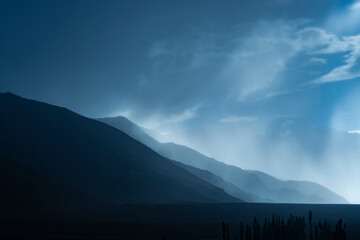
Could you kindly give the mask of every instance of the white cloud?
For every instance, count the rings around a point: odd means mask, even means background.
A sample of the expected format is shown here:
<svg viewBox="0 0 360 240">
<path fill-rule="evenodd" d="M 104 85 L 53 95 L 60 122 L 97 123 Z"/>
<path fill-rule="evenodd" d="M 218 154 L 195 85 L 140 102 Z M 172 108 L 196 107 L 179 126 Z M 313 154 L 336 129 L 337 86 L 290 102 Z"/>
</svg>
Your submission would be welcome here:
<svg viewBox="0 0 360 240">
<path fill-rule="evenodd" d="M 151 129 L 157 130 L 159 132 L 169 131 L 170 130 L 166 127 L 169 125 L 175 124 L 179 124 L 197 117 L 198 115 L 198 111 L 201 107 L 201 103 L 192 107 L 188 108 L 178 113 L 168 114 L 153 114 L 153 115 L 141 120 L 142 121 L 134 121 L 136 122 L 140 125 L 146 128 Z"/>
<path fill-rule="evenodd" d="M 360 35 L 348 36 L 339 38 L 336 34 L 329 33 L 322 28 L 308 27 L 298 31 L 294 34 L 294 38 L 286 39 L 292 45 L 295 52 L 298 53 L 305 53 L 314 56 L 308 61 L 311 63 L 326 64 L 327 62 L 325 58 L 319 56 L 334 54 L 343 54 L 345 64 L 339 66 L 335 66 L 330 72 L 326 73 L 311 82 L 317 84 L 339 81 L 348 80 L 360 77 L 360 69 L 356 69 L 356 67 L 360 62 L 359 58 L 360 56 Z"/>
<path fill-rule="evenodd" d="M 283 73 L 289 68 L 288 64 L 293 58 L 302 54 L 306 54 L 311 56 L 309 63 L 314 64 L 328 64 L 324 55 L 337 54 L 343 54 L 345 64 L 341 65 L 336 65 L 329 73 L 321 73 L 319 77 L 310 83 L 320 84 L 329 82 L 347 80 L 360 77 L 360 66 L 358 70 L 355 66 L 360 65 L 360 35 L 344 37 L 340 37 L 321 28 L 315 27 L 304 27 L 309 21 L 301 20 L 288 23 L 283 21 L 269 22 L 263 21 L 255 24 L 250 34 L 241 40 L 238 49 L 231 54 L 222 74 L 221 78 L 226 79 L 230 78 L 235 80 L 235 89 L 238 95 L 238 100 L 243 101 L 252 95 L 265 90 L 263 99 L 270 98 L 279 95 L 288 94 L 288 91 L 281 90 L 271 91 L 272 87 L 275 85 L 281 86 L 281 82 L 287 78 Z"/>
<path fill-rule="evenodd" d="M 295 90 L 285 90 L 281 91 L 277 91 L 271 92 L 266 93 L 264 97 L 260 98 L 260 100 L 264 100 L 269 99 L 274 97 L 278 97 L 279 96 L 293 94 L 291 93 L 295 92 Z"/>
<path fill-rule="evenodd" d="M 219 119 L 220 122 L 226 123 L 230 123 L 247 122 L 253 122 L 258 120 L 258 117 L 254 116 L 241 116 L 231 115 L 233 116 L 229 116 L 224 118 Z"/>
<path fill-rule="evenodd" d="M 343 37 L 338 45 L 341 45 L 341 47 L 336 47 L 329 45 L 328 49 L 334 48 L 330 51 L 327 51 L 324 49 L 323 53 L 349 52 L 350 53 L 345 55 L 345 64 L 334 68 L 328 73 L 314 80 L 313 83 L 319 84 L 338 81 L 349 80 L 360 77 L 360 69 L 358 66 L 360 63 L 360 35 L 355 35 L 357 36 Z"/>
<path fill-rule="evenodd" d="M 175 114 L 171 115 L 163 120 L 162 122 L 165 123 L 176 123 L 183 122 L 187 120 L 189 120 L 196 117 L 197 116 L 197 112 L 200 106 L 196 106 L 191 108 L 186 109 L 182 112 L 178 114 Z"/>
<path fill-rule="evenodd" d="M 360 130 L 351 130 L 353 131 L 348 131 L 348 133 L 353 134 L 360 134 Z"/>
<path fill-rule="evenodd" d="M 326 64 L 327 62 L 327 60 L 325 58 L 313 57 L 309 59 L 309 63 L 314 64 Z"/>
<path fill-rule="evenodd" d="M 295 32 L 295 37 L 293 41 L 294 47 L 299 52 L 303 51 L 303 52 L 314 55 L 319 54 L 328 54 L 347 51 L 348 49 L 347 44 L 342 41 L 334 34 L 328 33 L 324 29 L 313 27 L 308 27 Z"/>
<path fill-rule="evenodd" d="M 348 80 L 360 77 L 360 73 L 354 74 L 356 73 L 350 73 L 349 70 L 351 67 L 351 65 L 344 65 L 334 69 L 330 72 L 329 73 L 324 75 L 319 78 L 315 79 L 313 83 L 319 84 L 332 82 Z"/>
<path fill-rule="evenodd" d="M 292 39 L 292 35 L 298 27 L 309 21 L 300 20 L 287 23 L 281 21 L 271 22 L 263 21 L 255 23 L 251 31 L 244 37 L 239 39 L 237 49 L 231 53 L 220 77 L 226 81 L 233 81 L 234 83 L 232 88 L 239 101 L 244 101 L 253 95 L 270 87 L 275 83 L 283 80 L 281 74 L 287 67 L 286 65 L 289 59 L 297 52 Z"/>
</svg>

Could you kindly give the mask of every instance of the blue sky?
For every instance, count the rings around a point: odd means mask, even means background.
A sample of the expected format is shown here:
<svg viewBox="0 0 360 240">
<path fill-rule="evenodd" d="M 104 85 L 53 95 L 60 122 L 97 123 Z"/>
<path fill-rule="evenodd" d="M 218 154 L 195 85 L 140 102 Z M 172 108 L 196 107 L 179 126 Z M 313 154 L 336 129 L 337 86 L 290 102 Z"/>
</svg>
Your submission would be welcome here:
<svg viewBox="0 0 360 240">
<path fill-rule="evenodd" d="M 0 41 L 2 51 L 0 63 L 0 91 L 12 91 L 21 95 L 64 106 L 91 117 L 125 114 L 136 122 L 159 128 L 159 119 L 169 122 L 185 122 L 196 116 L 201 123 L 229 118 L 236 119 L 278 116 L 301 117 L 312 126 L 338 128 L 346 131 L 360 128 L 354 121 L 344 124 L 330 122 L 337 104 L 359 87 L 357 79 L 360 75 L 358 59 L 359 51 L 359 33 L 360 7 L 356 2 L 348 1 L 304 1 L 300 2 L 283 0 L 265 1 L 220 1 L 176 2 L 156 1 L 152 3 L 145 1 L 134 2 L 70 1 L 1 1 L 1 28 L 3 36 Z"/>
<path fill-rule="evenodd" d="M 98 117 L 123 115 L 143 126 L 155 129 L 163 135 L 163 140 L 173 141 L 191 146 L 220 160 L 243 167 L 262 170 L 279 177 L 315 180 L 333 188 L 352 200 L 360 202 L 360 197 L 340 188 L 326 176 L 338 166 L 336 154 L 325 153 L 320 157 L 329 159 L 325 165 L 305 149 L 301 139 L 275 145 L 272 150 L 264 151 L 268 158 L 265 163 L 261 136 L 287 136 L 296 129 L 306 128 L 317 129 L 334 129 L 345 132 L 360 130 L 360 80 L 360 1 L 312 1 L 268 0 L 216 1 L 201 1 L 0 1 L 0 92 L 10 91 L 22 96 L 66 107 L 88 117 Z M 311 175 L 307 169 L 323 169 Z M 323 148 L 333 148 L 334 140 Z M 349 173 L 348 181 L 359 180 L 351 177 Z M 345 173 L 338 177 L 346 178 Z"/>
</svg>

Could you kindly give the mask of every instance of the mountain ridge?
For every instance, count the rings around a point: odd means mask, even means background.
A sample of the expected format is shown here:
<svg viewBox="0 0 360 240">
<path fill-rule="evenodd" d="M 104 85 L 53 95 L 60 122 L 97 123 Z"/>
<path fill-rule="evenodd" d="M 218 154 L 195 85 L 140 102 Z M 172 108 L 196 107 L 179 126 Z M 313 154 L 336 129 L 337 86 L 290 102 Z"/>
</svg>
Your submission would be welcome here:
<svg viewBox="0 0 360 240">
<path fill-rule="evenodd" d="M 174 164 L 149 148 L 121 131 L 105 124 L 82 116 L 65 108 L 23 98 L 10 93 L 0 94 L 0 144 L 0 154 L 7 158 L 18 162 L 41 173 L 45 173 L 57 181 L 81 190 L 85 194 L 104 204 L 136 203 L 191 202 L 240 202 L 242 201 L 226 193 L 221 189 L 210 184 Z"/>
<path fill-rule="evenodd" d="M 173 143 L 160 143 L 142 131 L 142 128 L 133 123 L 126 118 L 121 116 L 112 118 L 100 118 L 99 120 L 126 132 L 131 136 L 147 145 L 160 154 L 168 158 L 196 168 L 208 171 L 228 182 L 234 185 L 241 190 L 249 194 L 254 195 L 263 200 L 273 202 L 296 203 L 348 203 L 346 199 L 339 195 L 316 183 L 312 183 L 312 189 L 307 189 L 302 185 L 309 185 L 308 181 L 283 181 L 259 171 L 244 170 L 238 167 L 230 165 L 220 162 L 213 158 L 208 157 L 191 148 Z M 267 184 L 270 180 L 274 186 L 270 186 Z M 318 189 L 323 196 L 318 196 Z M 297 195 L 295 200 L 293 195 Z"/>
</svg>

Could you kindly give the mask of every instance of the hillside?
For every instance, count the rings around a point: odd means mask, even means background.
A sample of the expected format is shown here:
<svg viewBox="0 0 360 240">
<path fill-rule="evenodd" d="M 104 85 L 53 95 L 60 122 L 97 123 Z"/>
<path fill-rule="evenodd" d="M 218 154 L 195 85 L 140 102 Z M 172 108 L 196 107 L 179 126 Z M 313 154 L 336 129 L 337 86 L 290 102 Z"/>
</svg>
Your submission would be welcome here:
<svg viewBox="0 0 360 240">
<path fill-rule="evenodd" d="M 208 171 L 210 173 L 235 186 L 244 193 L 249 195 L 243 199 L 255 199 L 254 201 L 270 202 L 289 203 L 347 203 L 346 199 L 324 187 L 316 183 L 301 181 L 283 181 L 262 172 L 244 170 L 238 167 L 226 164 L 204 155 L 188 147 L 172 143 L 160 143 L 145 133 L 144 129 L 140 127 L 123 117 L 116 117 L 114 118 L 103 118 L 99 120 L 123 131 L 151 148 L 163 156 L 193 167 Z M 213 181 L 211 176 L 202 177 L 209 182 Z"/>
<path fill-rule="evenodd" d="M 9 93 L 0 94 L 0 154 L 5 158 L 20 164 L 52 179 L 62 185 L 70 186 L 98 202 L 105 204 L 136 203 L 206 202 L 239 202 L 240 200 L 229 195 L 221 189 L 210 184 L 193 175 L 122 132 L 105 124 L 79 115 L 66 109 L 35 101 L 24 99 Z M 26 184 L 21 184 L 17 187 L 19 192 L 28 190 Z M 9 176 L 1 180 L 4 182 L 16 176 Z M 54 186 L 55 190 L 59 188 Z"/>
</svg>

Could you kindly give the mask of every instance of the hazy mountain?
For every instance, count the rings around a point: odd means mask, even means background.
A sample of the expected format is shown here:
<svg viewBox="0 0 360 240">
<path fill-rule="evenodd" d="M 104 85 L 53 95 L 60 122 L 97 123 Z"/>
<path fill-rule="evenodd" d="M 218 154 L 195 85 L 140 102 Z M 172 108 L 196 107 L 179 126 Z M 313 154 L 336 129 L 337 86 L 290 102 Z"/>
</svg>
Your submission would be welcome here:
<svg viewBox="0 0 360 240">
<path fill-rule="evenodd" d="M 212 185 L 180 167 L 124 133 L 112 127 L 98 121 L 86 118 L 66 109 L 35 101 L 24 99 L 9 93 L 0 94 L 0 154 L 3 158 L 2 163 L 6 165 L 11 171 L 3 170 L 9 174 L 0 179 L 3 186 L 8 180 L 8 186 L 12 186 L 12 182 L 17 184 L 16 194 L 28 193 L 41 196 L 41 194 L 61 200 L 72 189 L 79 191 L 79 195 L 84 195 L 99 202 L 108 204 L 129 203 L 187 202 L 237 202 L 241 201 L 226 193 L 221 189 Z M 43 188 L 38 183 L 42 178 L 44 182 L 48 180 L 43 176 L 51 176 L 53 183 L 50 187 L 45 184 Z M 16 176 L 23 168 L 30 169 L 27 175 L 21 176 L 30 181 L 23 181 Z M 47 194 L 47 188 L 52 188 L 51 192 Z M 13 194 L 10 190 L 9 195 Z"/>
<path fill-rule="evenodd" d="M 243 200 L 247 202 L 269 202 L 269 200 L 263 199 L 253 194 L 250 194 L 241 190 L 233 184 L 224 180 L 220 177 L 208 171 L 204 170 L 194 167 L 178 162 L 174 161 L 175 164 L 183 168 L 207 182 L 222 189 L 229 194 L 235 197 Z"/>
<path fill-rule="evenodd" d="M 318 203 L 328 202 L 335 203 L 348 203 L 347 200 L 323 186 L 319 184 L 313 182 L 307 181 L 298 181 L 290 180 L 284 181 L 280 180 L 262 172 L 258 171 L 253 171 L 249 170 L 247 171 L 254 174 L 258 177 L 270 188 L 288 195 L 289 198 L 293 198 L 292 193 L 290 192 L 294 191 L 298 193 L 306 193 L 309 202 Z M 294 200 L 296 203 L 296 198 Z"/>
<path fill-rule="evenodd" d="M 348 203 L 343 197 L 316 183 L 303 181 L 283 181 L 262 172 L 256 171 L 249 171 L 217 161 L 202 154 L 188 147 L 171 143 L 159 143 L 144 132 L 142 128 L 123 117 L 116 117 L 114 118 L 103 118 L 99 120 L 123 131 L 151 148 L 163 156 L 193 167 L 205 170 L 217 176 L 222 180 L 235 186 L 244 193 L 250 194 L 256 198 L 265 201 L 283 202 L 292 203 Z M 211 183 L 214 183 L 213 176 L 205 176 L 194 171 L 193 173 L 201 177 Z M 252 199 L 243 197 L 243 199 Z M 233 194 L 225 189 L 228 193 Z"/>
</svg>

